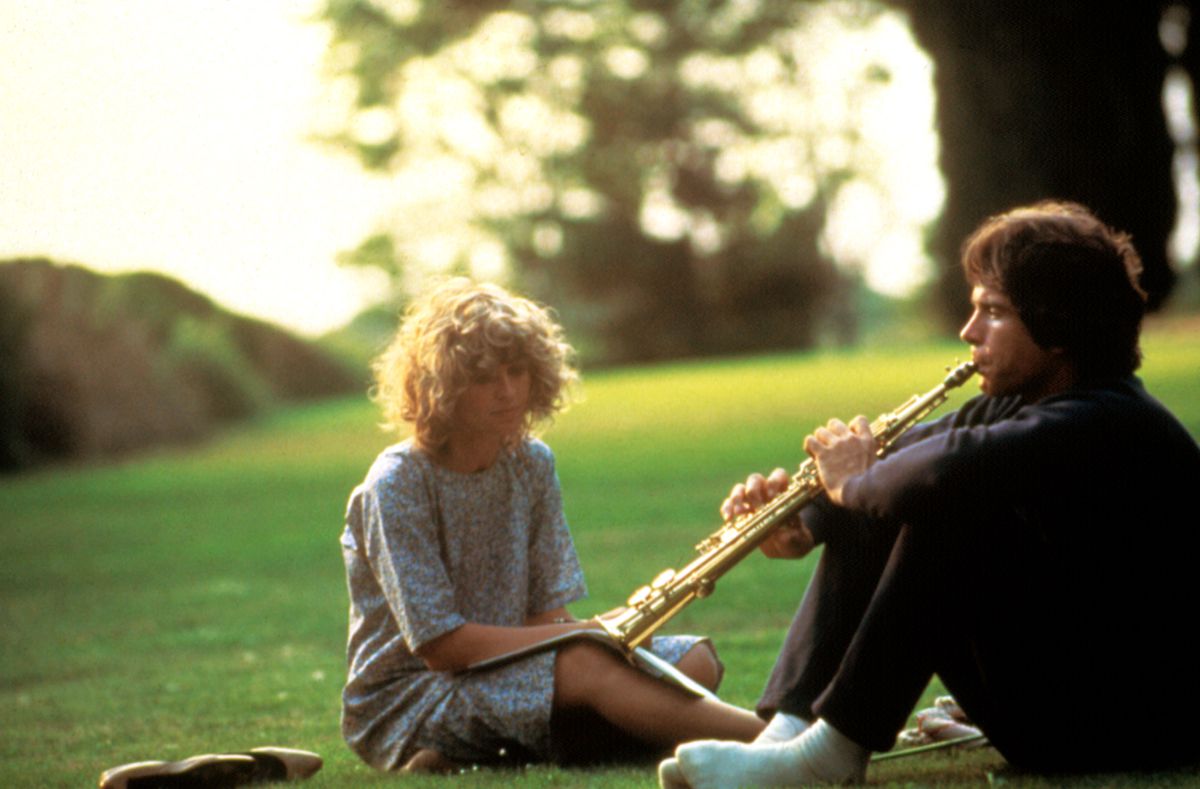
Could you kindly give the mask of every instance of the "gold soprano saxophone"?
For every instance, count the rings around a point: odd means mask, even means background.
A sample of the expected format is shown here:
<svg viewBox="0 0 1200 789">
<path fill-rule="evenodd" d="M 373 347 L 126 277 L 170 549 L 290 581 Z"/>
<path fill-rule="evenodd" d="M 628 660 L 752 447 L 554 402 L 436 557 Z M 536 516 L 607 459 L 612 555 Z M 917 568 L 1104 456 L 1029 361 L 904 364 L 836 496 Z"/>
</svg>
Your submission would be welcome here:
<svg viewBox="0 0 1200 789">
<path fill-rule="evenodd" d="M 760 509 L 727 522 L 695 547 L 699 555 L 679 571 L 668 568 L 657 575 L 649 584 L 638 589 L 629 597 L 625 608 L 598 620 L 603 629 L 628 652 L 634 650 L 684 607 L 694 600 L 711 594 L 718 579 L 758 547 L 774 530 L 823 491 L 815 461 L 811 457 L 802 463 L 785 490 Z M 960 386 L 976 371 L 975 364 L 968 362 L 951 369 L 940 384 L 925 394 L 915 395 L 896 410 L 880 416 L 869 426 L 878 446 L 877 455 L 882 458 L 902 434 L 946 401 L 950 390 Z"/>
</svg>

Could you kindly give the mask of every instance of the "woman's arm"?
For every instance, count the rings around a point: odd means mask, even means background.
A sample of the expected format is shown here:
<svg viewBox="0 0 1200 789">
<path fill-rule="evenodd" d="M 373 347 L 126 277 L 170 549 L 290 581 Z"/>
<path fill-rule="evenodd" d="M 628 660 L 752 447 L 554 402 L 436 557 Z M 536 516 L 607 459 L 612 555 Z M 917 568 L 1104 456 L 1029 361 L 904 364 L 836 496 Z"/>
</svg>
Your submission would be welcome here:
<svg viewBox="0 0 1200 789">
<path fill-rule="evenodd" d="M 530 616 L 525 620 L 524 625 L 529 626 L 548 624 L 557 624 L 574 622 L 578 621 L 575 617 L 570 614 L 565 607 L 560 607 L 542 613 Z"/>
<path fill-rule="evenodd" d="M 530 618 L 525 626 L 511 627 L 467 623 L 420 646 L 415 652 L 431 671 L 459 671 L 481 661 L 539 643 L 549 638 L 575 630 L 591 629 L 598 626 L 593 620 L 575 621 L 562 608 Z M 557 623 L 555 619 L 568 619 Z"/>
</svg>

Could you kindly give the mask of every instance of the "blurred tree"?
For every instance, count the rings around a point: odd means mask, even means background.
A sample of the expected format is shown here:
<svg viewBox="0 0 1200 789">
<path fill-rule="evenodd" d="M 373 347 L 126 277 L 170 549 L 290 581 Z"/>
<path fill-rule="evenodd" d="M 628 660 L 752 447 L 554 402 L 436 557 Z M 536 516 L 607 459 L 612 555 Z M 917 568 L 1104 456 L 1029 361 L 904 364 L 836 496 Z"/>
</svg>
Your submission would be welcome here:
<svg viewBox="0 0 1200 789">
<path fill-rule="evenodd" d="M 1191 277 L 1191 306 L 1197 306 L 1200 293 L 1200 138 L 1196 104 L 1196 88 L 1200 83 L 1200 8 L 1194 0 L 1175 0 L 1166 4 L 1161 31 L 1163 44 L 1172 61 L 1168 69 L 1168 124 L 1175 142 L 1175 171 L 1180 199 L 1179 206 L 1182 221 L 1177 225 L 1177 237 L 1173 239 L 1175 260 L 1188 264 Z"/>
<path fill-rule="evenodd" d="M 1155 307 L 1170 293 L 1174 278 L 1166 247 L 1177 213 L 1171 163 L 1176 149 L 1167 128 L 1161 99 L 1170 59 L 1159 37 L 1165 4 L 1157 2 L 1098 3 L 1087 0 L 1013 0 L 1003 3 L 965 3 L 960 0 L 889 0 L 890 4 L 908 10 L 916 39 L 934 57 L 942 170 L 948 183 L 945 208 L 933 244 L 942 269 L 936 286 L 941 313 L 948 327 L 958 325 L 966 310 L 966 288 L 957 269 L 958 249 L 964 238 L 983 218 L 1016 205 L 1047 197 L 1077 200 L 1092 207 L 1104 221 L 1131 232 L 1145 263 L 1144 281 Z M 1189 67 L 1194 81 L 1196 58 L 1192 46 Z"/>
<path fill-rule="evenodd" d="M 1165 28 L 1163 32 L 1164 46 L 1188 76 L 1193 87 L 1200 84 L 1200 10 L 1194 0 L 1175 0 L 1166 4 Z M 1196 131 L 1193 127 L 1191 143 L 1195 143 Z M 1191 111 L 1195 112 L 1194 105 Z"/>
<path fill-rule="evenodd" d="M 944 190 L 923 183 L 906 195 L 888 184 L 889 159 L 870 142 L 878 133 L 881 95 L 914 95 L 896 84 L 900 70 L 861 33 L 891 14 L 880 4 L 766 0 L 519 0 L 513 3 L 411 0 L 328 0 L 323 15 L 334 31 L 329 62 L 351 84 L 335 142 L 354 151 L 367 167 L 389 172 L 402 199 L 381 230 L 345 259 L 391 271 L 401 291 L 416 290 L 426 272 L 466 271 L 487 278 L 504 278 L 556 306 L 592 358 L 625 360 L 809 344 L 822 332 L 853 338 L 856 292 L 869 277 L 867 236 L 889 236 L 885 251 L 895 260 L 923 257 L 871 221 L 907 206 L 918 227 L 946 207 L 929 245 L 939 265 L 933 292 L 946 328 L 958 326 L 967 300 L 957 263 L 960 242 L 984 217 L 1045 196 L 1079 200 L 1133 235 L 1146 263 L 1145 281 L 1156 307 L 1168 296 L 1174 276 L 1166 248 L 1177 210 L 1171 163 L 1195 168 L 1194 121 L 1191 159 L 1180 159 L 1162 110 L 1163 83 L 1174 57 L 1195 80 L 1197 48 L 1177 46 L 1171 54 L 1160 39 L 1164 3 L 1100 4 L 1077 0 L 964 3 L 953 0 L 885 0 L 888 7 L 906 12 L 917 40 L 932 56 Z M 900 139 L 904 120 L 922 108 L 892 106 L 883 133 Z M 1183 35 L 1195 27 L 1186 2 L 1171 4 Z M 852 57 L 830 57 L 832 43 L 848 40 Z M 910 142 L 916 165 L 903 174 L 912 183 L 924 164 Z M 937 196 L 912 208 L 913 193 Z"/>
<path fill-rule="evenodd" d="M 832 78 L 812 66 L 813 55 L 845 32 L 874 25 L 885 10 L 877 4 L 824 4 L 769 0 L 472 1 L 328 0 L 322 15 L 334 31 L 329 64 L 350 82 L 350 100 L 332 141 L 355 152 L 365 166 L 390 173 L 403 202 L 381 231 L 344 259 L 389 270 L 402 291 L 415 289 L 428 270 L 510 278 L 518 287 L 558 307 L 568 328 L 592 359 L 635 360 L 812 344 L 823 331 L 844 339 L 854 335 L 852 300 L 862 276 L 832 264 L 826 217 L 852 183 L 879 192 L 889 188 L 871 179 L 887 169 L 860 132 L 872 97 L 886 92 L 893 74 L 883 55 L 858 47 L 849 69 Z"/>
</svg>

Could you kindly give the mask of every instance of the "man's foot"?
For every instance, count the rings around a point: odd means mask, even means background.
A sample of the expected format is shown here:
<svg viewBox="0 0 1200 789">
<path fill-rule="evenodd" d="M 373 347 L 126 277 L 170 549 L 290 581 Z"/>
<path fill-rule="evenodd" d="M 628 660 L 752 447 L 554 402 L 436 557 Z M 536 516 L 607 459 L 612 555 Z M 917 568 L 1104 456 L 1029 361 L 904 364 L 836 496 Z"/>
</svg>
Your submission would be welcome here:
<svg viewBox="0 0 1200 789">
<path fill-rule="evenodd" d="M 710 740 L 687 743 L 678 747 L 674 753 L 683 776 L 692 789 L 741 789 L 745 787 L 788 787 L 818 784 L 841 784 L 863 780 L 870 752 L 822 721 L 818 721 L 800 736 L 784 743 L 768 744 L 746 744 Z"/>
<path fill-rule="evenodd" d="M 659 782 L 661 789 L 691 789 L 690 785 L 684 777 L 678 762 L 675 758 L 668 758 L 660 763 L 658 770 Z"/>
<path fill-rule="evenodd" d="M 785 742 L 799 736 L 808 728 L 809 722 L 798 716 L 782 712 L 776 712 L 766 726 L 754 740 L 754 744 L 768 744 Z"/>
<path fill-rule="evenodd" d="M 145 761 L 118 766 L 104 772 L 99 779 L 100 789 L 154 789 L 161 787 L 223 789 L 270 781 L 302 780 L 317 772 L 323 764 L 320 756 L 314 753 L 285 748 L 263 747 L 242 753 L 201 755 L 174 762 L 156 761 Z"/>
</svg>

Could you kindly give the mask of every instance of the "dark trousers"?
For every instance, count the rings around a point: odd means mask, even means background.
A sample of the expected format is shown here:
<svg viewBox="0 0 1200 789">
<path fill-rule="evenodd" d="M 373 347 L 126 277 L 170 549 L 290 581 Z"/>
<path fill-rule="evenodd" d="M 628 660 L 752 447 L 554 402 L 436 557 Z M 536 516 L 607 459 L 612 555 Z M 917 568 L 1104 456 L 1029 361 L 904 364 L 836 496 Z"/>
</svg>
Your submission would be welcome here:
<svg viewBox="0 0 1200 789">
<path fill-rule="evenodd" d="M 876 751 L 889 750 L 934 673 L 1009 762 L 1029 769 L 1049 771 L 1154 768 L 1196 762 L 1197 746 L 1195 647 L 1182 648 L 1186 640 L 1163 633 L 1171 619 L 1148 611 L 1139 591 L 1117 576 L 1098 582 L 1089 560 L 1064 560 L 1063 550 L 1018 529 L 949 523 L 830 532 L 817 568 L 794 619 L 757 709 L 765 717 L 779 709 L 812 720 L 819 716 L 859 744 Z M 1128 580 L 1135 585 L 1156 584 L 1152 571 Z M 1163 595 L 1161 583 L 1149 595 Z"/>
</svg>

